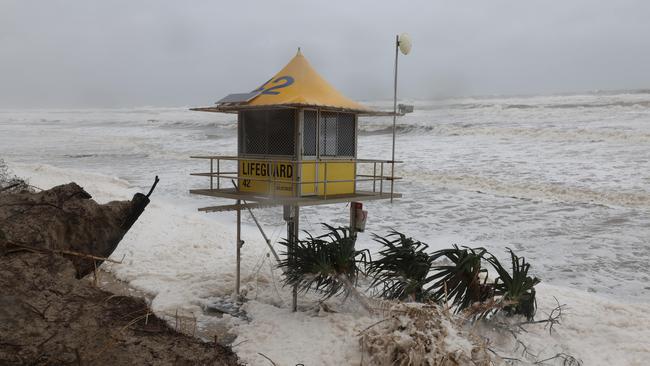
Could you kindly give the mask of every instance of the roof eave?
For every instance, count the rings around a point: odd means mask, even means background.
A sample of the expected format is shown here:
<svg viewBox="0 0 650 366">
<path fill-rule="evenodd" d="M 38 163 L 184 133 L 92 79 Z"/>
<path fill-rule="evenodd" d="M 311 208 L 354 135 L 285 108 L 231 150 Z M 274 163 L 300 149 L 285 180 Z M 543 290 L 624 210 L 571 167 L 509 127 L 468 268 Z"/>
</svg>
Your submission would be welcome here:
<svg viewBox="0 0 650 366">
<path fill-rule="evenodd" d="M 282 104 L 260 105 L 220 105 L 208 107 L 202 107 L 190 108 L 190 110 L 195 111 L 223 113 L 236 113 L 240 111 L 251 110 L 269 109 L 288 108 L 311 108 L 342 112 L 352 113 L 364 116 L 391 116 L 395 115 L 400 116 L 404 115 L 390 111 L 382 111 L 367 109 L 360 109 L 321 105 L 299 104 Z"/>
</svg>

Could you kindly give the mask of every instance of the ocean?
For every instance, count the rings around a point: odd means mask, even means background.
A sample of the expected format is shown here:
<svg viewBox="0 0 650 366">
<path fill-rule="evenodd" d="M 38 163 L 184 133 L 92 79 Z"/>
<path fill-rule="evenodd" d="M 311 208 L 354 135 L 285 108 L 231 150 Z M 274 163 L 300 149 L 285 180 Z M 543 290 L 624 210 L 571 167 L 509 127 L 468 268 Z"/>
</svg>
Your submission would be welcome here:
<svg viewBox="0 0 650 366">
<path fill-rule="evenodd" d="M 486 247 L 501 259 L 507 259 L 506 247 L 529 260 L 532 274 L 565 293 L 591 293 L 600 299 L 636 306 L 650 302 L 650 101 L 650 91 L 624 91 L 560 95 L 505 97 L 480 97 L 408 102 L 415 105 L 414 112 L 398 119 L 396 158 L 404 162 L 398 166 L 396 191 L 404 195 L 393 203 L 378 201 L 364 203 L 369 215 L 365 233 L 360 235 L 358 246 L 376 252 L 379 247 L 370 234 L 386 235 L 392 228 L 429 244 L 432 250 L 457 245 Z M 207 162 L 188 158 L 192 155 L 236 155 L 236 116 L 189 111 L 187 107 L 169 108 L 145 107 L 122 109 L 0 110 L 0 156 L 19 170 L 60 175 L 68 171 L 107 177 L 128 191 L 147 191 L 156 174 L 162 179 L 152 199 L 166 210 L 180 210 L 179 220 L 165 232 L 182 241 L 182 233 L 193 235 L 191 243 L 177 243 L 173 253 L 184 257 L 181 269 L 168 268 L 154 282 L 133 267 L 116 272 L 135 286 L 159 294 L 172 293 L 180 278 L 190 284 L 210 282 L 202 272 L 217 262 L 199 265 L 191 250 L 208 251 L 218 236 L 218 247 L 234 247 L 234 213 L 197 214 L 196 208 L 228 202 L 189 195 L 189 189 L 208 186 L 207 178 L 189 176 L 191 172 L 208 171 Z M 392 117 L 360 118 L 358 158 L 390 159 Z M 314 233 L 321 232 L 320 222 L 346 226 L 349 212 L 345 204 L 301 208 L 301 229 Z M 286 235 L 281 207 L 254 211 L 274 243 Z M 200 303 L 214 294 L 200 285 L 164 304 Z M 265 250 L 250 217 L 245 216 L 247 242 L 244 253 L 257 244 L 257 254 Z M 124 245 L 142 245 L 148 235 L 138 233 Z M 365 104 L 390 110 L 391 102 L 374 101 Z M 245 269 L 254 270 L 262 255 L 255 254 Z M 152 252 L 163 257 L 168 249 L 161 245 Z M 124 249 L 123 254 L 141 255 L 134 249 Z M 218 231 L 210 231 L 211 222 L 218 223 Z M 157 271 L 152 264 L 146 273 Z M 232 277 L 225 280 L 231 286 Z"/>
<path fill-rule="evenodd" d="M 405 196 L 391 204 L 386 201 L 365 203 L 369 214 L 366 232 L 384 235 L 392 228 L 438 248 L 453 244 L 486 247 L 498 255 L 506 255 L 505 248 L 511 248 L 531 261 L 534 273 L 547 282 L 634 301 L 650 299 L 650 191 L 650 92 L 638 92 L 522 97 L 465 98 L 436 101 L 414 101 L 415 112 L 399 119 L 396 158 L 405 162 L 396 168 L 403 180 L 397 182 L 396 190 Z M 189 159 L 189 155 L 236 155 L 235 116 L 190 111 L 185 108 L 142 108 L 126 109 L 0 111 L 0 156 L 12 162 L 46 164 L 118 177 L 144 190 L 156 174 L 162 178 L 158 193 L 178 204 L 196 208 L 215 204 L 214 200 L 189 196 L 188 189 L 207 185 L 205 178 L 190 177 L 188 173 L 209 170 L 206 162 Z M 359 158 L 391 158 L 391 117 L 360 119 Z M 321 222 L 346 225 L 348 209 L 342 204 L 302 209 L 302 229 L 319 233 Z M 258 215 L 277 238 L 283 235 L 281 209 L 264 209 Z M 377 249 L 369 235 L 361 235 L 360 246 Z M 390 103 L 370 102 L 373 107 L 390 109 Z"/>
</svg>

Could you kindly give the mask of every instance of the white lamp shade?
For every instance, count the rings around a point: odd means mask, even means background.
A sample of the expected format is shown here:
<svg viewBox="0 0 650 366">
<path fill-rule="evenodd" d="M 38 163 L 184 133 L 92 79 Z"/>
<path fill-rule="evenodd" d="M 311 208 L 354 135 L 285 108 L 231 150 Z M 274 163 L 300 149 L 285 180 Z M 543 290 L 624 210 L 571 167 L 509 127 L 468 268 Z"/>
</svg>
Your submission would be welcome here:
<svg viewBox="0 0 650 366">
<path fill-rule="evenodd" d="M 407 55 L 410 53 L 412 46 L 411 38 L 408 33 L 402 33 L 399 37 L 399 48 L 401 52 L 405 55 Z"/>
</svg>

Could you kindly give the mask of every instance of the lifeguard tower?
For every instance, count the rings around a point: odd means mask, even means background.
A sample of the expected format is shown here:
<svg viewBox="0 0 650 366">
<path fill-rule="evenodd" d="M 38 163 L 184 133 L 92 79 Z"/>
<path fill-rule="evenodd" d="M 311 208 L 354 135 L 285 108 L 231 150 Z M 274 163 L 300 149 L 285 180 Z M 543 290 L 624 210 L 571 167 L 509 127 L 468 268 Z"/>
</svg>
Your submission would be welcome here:
<svg viewBox="0 0 650 366">
<path fill-rule="evenodd" d="M 215 106 L 191 109 L 198 111 L 229 113 L 237 114 L 238 151 L 236 156 L 194 156 L 192 158 L 209 160 L 210 171 L 191 175 L 209 177 L 209 187 L 193 190 L 189 193 L 235 200 L 235 203 L 199 208 L 203 212 L 237 211 L 237 274 L 236 293 L 239 293 L 239 264 L 241 244 L 240 234 L 241 210 L 284 205 L 284 218 L 287 222 L 287 235 L 289 242 L 299 236 L 299 206 L 305 206 L 398 198 L 402 196 L 394 192 L 393 185 L 398 178 L 394 174 L 395 160 L 357 159 L 358 116 L 392 116 L 394 112 L 374 111 L 343 96 L 318 74 L 299 51 L 284 68 L 258 88 L 248 93 L 231 94 L 218 101 Z M 351 231 L 355 228 L 354 208 L 361 205 L 351 205 Z"/>
</svg>

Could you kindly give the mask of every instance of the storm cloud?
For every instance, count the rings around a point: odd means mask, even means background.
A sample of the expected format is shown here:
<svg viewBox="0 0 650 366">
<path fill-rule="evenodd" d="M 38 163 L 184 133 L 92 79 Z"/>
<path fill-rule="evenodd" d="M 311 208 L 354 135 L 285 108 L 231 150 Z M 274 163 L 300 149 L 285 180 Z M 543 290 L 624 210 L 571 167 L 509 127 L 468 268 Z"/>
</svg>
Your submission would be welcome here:
<svg viewBox="0 0 650 366">
<path fill-rule="evenodd" d="M 412 54 L 400 58 L 400 96 L 413 99 L 471 95 L 551 93 L 600 89 L 650 88 L 650 3 L 645 1 L 438 1 L 390 2 L 364 1 L 35 1 L 0 1 L 0 107 L 106 107 L 207 105 L 228 93 L 252 90 L 265 81 L 289 61 L 299 47 L 319 72 L 347 96 L 362 100 L 390 98 L 392 94 L 393 45 L 395 34 L 409 32 L 414 44 Z"/>
</svg>

